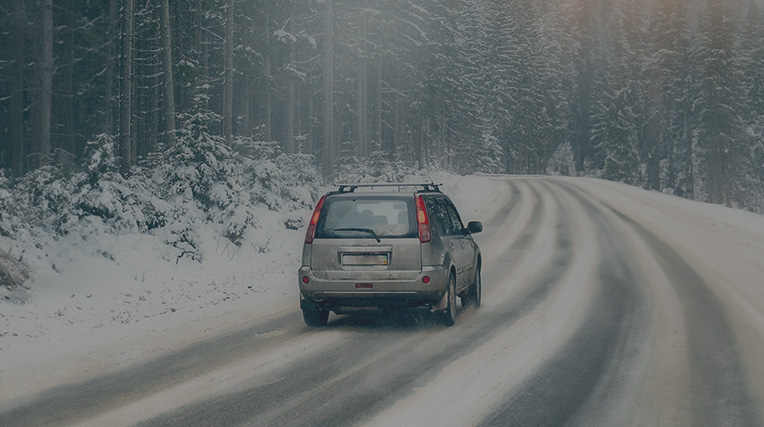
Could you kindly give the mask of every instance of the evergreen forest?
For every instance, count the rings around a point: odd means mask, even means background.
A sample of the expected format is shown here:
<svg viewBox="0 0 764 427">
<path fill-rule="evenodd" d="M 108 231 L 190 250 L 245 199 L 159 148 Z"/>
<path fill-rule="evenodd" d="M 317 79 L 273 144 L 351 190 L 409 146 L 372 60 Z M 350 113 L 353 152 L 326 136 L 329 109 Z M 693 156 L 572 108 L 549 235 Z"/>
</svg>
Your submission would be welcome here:
<svg viewBox="0 0 764 427">
<path fill-rule="evenodd" d="M 757 0 L 87 0 L 1 0 L 0 5 L 0 164 L 3 186 L 12 187 L 44 169 L 48 181 L 85 171 L 90 186 L 105 169 L 124 178 L 170 165 L 175 173 L 190 162 L 197 165 L 196 173 L 230 174 L 218 161 L 236 155 L 273 160 L 278 167 L 299 170 L 314 167 L 326 181 L 342 168 L 373 168 L 389 165 L 418 169 L 441 168 L 460 173 L 554 174 L 595 176 L 693 199 L 764 212 L 764 2 Z M 281 180 L 273 169 L 254 168 L 252 173 L 273 174 L 273 182 Z"/>
</svg>

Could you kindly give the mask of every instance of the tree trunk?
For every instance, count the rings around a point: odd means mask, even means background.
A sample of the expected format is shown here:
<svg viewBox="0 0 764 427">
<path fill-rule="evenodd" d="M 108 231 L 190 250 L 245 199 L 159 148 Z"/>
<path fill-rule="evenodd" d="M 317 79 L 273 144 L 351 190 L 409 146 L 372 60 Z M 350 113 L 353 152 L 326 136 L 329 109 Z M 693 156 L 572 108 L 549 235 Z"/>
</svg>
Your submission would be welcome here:
<svg viewBox="0 0 764 427">
<path fill-rule="evenodd" d="M 289 49 L 289 64 L 287 80 L 287 96 L 286 119 L 286 125 L 285 144 L 284 151 L 287 153 L 295 153 L 294 143 L 295 89 L 294 69 L 295 65 L 295 58 L 294 43 L 290 42 Z M 292 1 L 290 7 L 290 11 L 289 30 L 290 34 L 294 34 L 294 1 Z"/>
<path fill-rule="evenodd" d="M 23 116 L 24 106 L 24 67 L 26 59 L 25 54 L 25 38 L 26 16 L 24 0 L 15 0 L 13 4 L 13 8 L 15 15 L 13 20 L 15 28 L 15 43 L 14 62 L 12 70 L 11 85 L 12 90 L 9 123 L 9 139 L 11 150 L 11 163 L 13 174 L 19 176 L 24 173 L 24 158 L 25 154 Z"/>
<path fill-rule="evenodd" d="M 365 11 L 367 7 L 367 0 L 363 0 L 361 15 L 360 44 L 360 55 L 358 67 L 357 88 L 357 123 L 358 151 L 359 157 L 363 159 L 367 156 L 369 151 L 368 142 L 367 119 L 367 86 L 368 64 L 365 57 L 366 51 L 366 40 L 368 36 L 368 32 Z"/>
<path fill-rule="evenodd" d="M 400 93 L 396 91 L 395 94 L 394 115 L 393 120 L 394 124 L 394 128 L 392 134 L 393 136 L 390 144 L 389 159 L 394 162 L 395 159 L 397 146 L 399 145 L 399 141 L 401 137 L 401 127 L 400 118 L 401 106 L 402 102 Z"/>
<path fill-rule="evenodd" d="M 123 23 L 122 44 L 121 67 L 120 114 L 120 134 L 119 153 L 121 158 L 120 167 L 122 173 L 127 174 L 131 165 L 132 139 L 131 125 L 132 109 L 132 55 L 133 35 L 134 13 L 134 0 L 124 0 L 123 7 Z"/>
<path fill-rule="evenodd" d="M 305 152 L 313 155 L 317 155 L 314 144 L 314 93 L 312 87 L 307 87 L 305 91 L 305 95 L 307 98 L 307 135 L 305 143 Z"/>
<path fill-rule="evenodd" d="M 203 58 L 202 51 L 207 49 L 205 44 L 204 50 L 201 45 L 204 29 L 202 22 L 201 2 L 197 0 L 177 1 L 171 0 L 175 13 L 170 13 L 169 20 L 170 42 L 173 70 L 175 70 L 175 64 L 187 61 L 198 67 L 185 84 L 177 84 L 173 87 L 174 105 L 176 112 L 176 131 L 177 129 L 177 111 L 185 112 L 194 111 L 199 102 L 197 96 L 204 90 L 199 87 L 207 83 L 202 81 L 208 69 L 203 64 L 207 58 Z M 173 83 L 175 84 L 178 76 L 174 74 Z M 184 42 L 184 35 L 190 40 Z"/>
<path fill-rule="evenodd" d="M 169 0 L 161 0 L 161 37 L 163 54 L 162 57 L 163 73 L 164 95 L 164 106 L 166 143 L 168 148 L 173 146 L 175 141 L 175 133 L 176 129 L 175 116 L 174 77 L 173 73 L 172 44 L 170 23 Z"/>
<path fill-rule="evenodd" d="M 368 140 L 366 128 L 366 120 L 367 116 L 366 105 L 366 85 L 367 65 L 364 59 L 361 59 L 358 66 L 357 87 L 357 122 L 356 126 L 357 130 L 358 146 L 358 154 L 360 158 L 365 158 L 368 154 Z"/>
<path fill-rule="evenodd" d="M 300 136 L 299 141 L 295 141 L 295 153 L 303 153 L 304 151 L 303 142 L 305 133 L 303 127 L 304 124 L 303 119 L 304 110 L 303 106 L 304 102 L 304 88 L 298 83 L 295 89 L 296 93 L 295 94 L 296 101 L 295 110 L 295 124 L 296 133 Z"/>
<path fill-rule="evenodd" d="M 256 92 L 255 88 L 253 84 L 247 84 L 247 93 L 248 101 L 247 105 L 248 119 L 248 134 L 251 136 L 255 136 L 257 132 L 256 131 L 258 125 L 257 121 L 259 110 L 258 112 L 259 106 L 256 100 Z"/>
<path fill-rule="evenodd" d="M 40 134 L 39 144 L 36 151 L 36 158 L 33 159 L 33 168 L 40 167 L 48 162 L 51 149 L 51 116 L 52 94 L 52 83 L 54 71 L 53 52 L 53 19 L 52 0 L 42 0 L 41 5 L 42 22 L 40 72 L 39 126 Z"/>
<path fill-rule="evenodd" d="M 114 41 L 116 37 L 118 25 L 118 13 L 117 0 L 110 0 L 109 17 L 109 34 L 107 50 L 108 54 L 106 66 L 105 85 L 106 133 L 111 135 L 115 134 L 114 102 L 113 95 L 114 91 L 113 86 L 116 65 L 117 49 Z"/>
<path fill-rule="evenodd" d="M 159 107 L 160 89 L 164 81 L 158 72 L 159 64 L 152 66 L 154 72 L 151 81 L 149 92 L 150 102 L 149 109 L 151 112 L 151 120 L 149 121 L 148 138 L 145 155 L 156 151 L 159 144 L 159 131 L 160 111 Z M 170 132 L 166 128 L 165 133 L 167 147 L 174 143 L 174 132 Z M 172 141 L 168 141 L 169 137 L 172 137 Z"/>
<path fill-rule="evenodd" d="M 265 76 L 266 80 L 265 89 L 265 94 L 266 98 L 265 103 L 265 139 L 270 142 L 272 139 L 272 79 L 271 71 L 270 46 L 271 31 L 270 26 L 270 15 L 265 13 L 265 32 L 266 48 L 264 53 L 265 59 Z"/>
<path fill-rule="evenodd" d="M 375 150 L 382 150 L 382 64 L 383 58 L 381 54 L 378 59 L 377 68 L 376 97 L 375 116 Z"/>
<path fill-rule="evenodd" d="M 233 116 L 233 37 L 234 15 L 234 0 L 226 0 L 226 26 L 225 49 L 225 61 L 224 104 L 224 131 L 226 142 L 228 146 L 232 146 Z"/>
<path fill-rule="evenodd" d="M 62 49 L 60 59 L 63 78 L 59 87 L 57 86 L 58 99 L 55 103 L 56 119 L 56 124 L 60 126 L 57 131 L 59 144 L 53 143 L 52 145 L 63 151 L 57 151 L 56 156 L 58 161 L 67 163 L 71 167 L 76 154 L 75 139 L 74 100 L 75 96 L 74 89 L 74 67 L 75 63 L 74 54 L 74 35 L 76 23 L 74 17 L 75 0 L 69 0 L 57 5 L 57 9 L 62 10 L 63 21 L 65 27 L 61 36 Z"/>
<path fill-rule="evenodd" d="M 136 81 L 139 74 L 136 73 L 137 65 L 135 56 L 137 52 L 134 48 L 133 55 L 133 60 L 131 86 L 131 108 L 130 125 L 131 129 L 130 133 L 129 146 L 130 150 L 129 161 L 130 165 L 135 165 L 137 158 L 139 134 L 138 127 L 146 122 L 141 120 L 135 121 L 134 119 L 142 110 L 137 105 L 139 100 L 138 93 L 139 88 Z M 133 48 L 137 44 L 134 30 L 134 22 L 133 24 Z"/>
<path fill-rule="evenodd" d="M 202 0 L 195 0 L 194 3 L 193 17 L 194 21 L 193 36 L 192 45 L 192 49 L 198 57 L 202 51 L 201 47 L 202 39 L 202 15 L 203 17 L 202 8 Z"/>
<path fill-rule="evenodd" d="M 417 147 L 417 153 L 418 169 L 423 169 L 424 165 L 425 137 L 426 138 L 428 122 L 426 115 L 422 120 L 421 124 L 418 128 Z"/>
<path fill-rule="evenodd" d="M 322 164 L 324 177 L 329 176 L 334 166 L 335 160 L 334 126 L 333 69 L 333 28 L 334 24 L 333 19 L 333 0 L 327 0 L 326 5 L 325 28 L 324 65 L 324 122 L 323 124 L 324 138 L 322 150 Z"/>
</svg>

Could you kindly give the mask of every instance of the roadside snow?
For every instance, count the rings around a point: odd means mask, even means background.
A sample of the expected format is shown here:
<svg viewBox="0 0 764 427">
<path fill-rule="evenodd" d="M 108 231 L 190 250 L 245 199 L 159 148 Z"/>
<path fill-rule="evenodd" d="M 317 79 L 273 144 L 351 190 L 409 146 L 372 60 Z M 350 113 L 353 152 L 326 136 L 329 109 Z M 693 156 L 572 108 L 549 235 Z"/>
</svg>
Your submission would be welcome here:
<svg viewBox="0 0 764 427">
<path fill-rule="evenodd" d="M 85 247 L 66 240 L 57 241 L 45 254 L 37 250 L 37 265 L 49 265 L 36 271 L 27 300 L 16 304 L 4 303 L 0 306 L 0 377 L 4 386 L 0 390 L 0 403 L 14 396 L 27 395 L 53 384 L 78 380 L 152 357 L 202 338 L 216 329 L 236 327 L 258 315 L 266 315 L 281 307 L 292 305 L 297 298 L 296 288 L 291 283 L 300 256 L 302 231 L 288 230 L 278 224 L 279 214 L 264 210 L 261 215 L 263 227 L 256 238 L 265 242 L 270 251 L 261 253 L 254 245 L 236 247 L 223 238 L 215 238 L 211 229 L 198 229 L 203 238 L 204 263 L 182 258 L 176 263 L 166 261 L 167 246 L 158 238 L 147 235 L 97 236 Z M 0 298 L 10 292 L 0 286 Z"/>
</svg>

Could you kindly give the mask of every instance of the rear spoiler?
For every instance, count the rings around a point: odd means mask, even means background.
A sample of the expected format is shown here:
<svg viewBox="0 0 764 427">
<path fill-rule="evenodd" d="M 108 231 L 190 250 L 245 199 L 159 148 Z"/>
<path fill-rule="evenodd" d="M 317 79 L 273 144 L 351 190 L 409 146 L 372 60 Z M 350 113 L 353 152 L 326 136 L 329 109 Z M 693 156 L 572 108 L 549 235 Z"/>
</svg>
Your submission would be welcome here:
<svg viewBox="0 0 764 427">
<path fill-rule="evenodd" d="M 427 183 L 372 183 L 370 184 L 334 184 L 339 187 L 339 193 L 349 193 L 354 191 L 359 188 L 397 188 L 398 191 L 402 191 L 403 188 L 412 187 L 421 187 L 421 191 L 427 191 L 440 192 L 439 187 L 443 184 Z"/>
</svg>

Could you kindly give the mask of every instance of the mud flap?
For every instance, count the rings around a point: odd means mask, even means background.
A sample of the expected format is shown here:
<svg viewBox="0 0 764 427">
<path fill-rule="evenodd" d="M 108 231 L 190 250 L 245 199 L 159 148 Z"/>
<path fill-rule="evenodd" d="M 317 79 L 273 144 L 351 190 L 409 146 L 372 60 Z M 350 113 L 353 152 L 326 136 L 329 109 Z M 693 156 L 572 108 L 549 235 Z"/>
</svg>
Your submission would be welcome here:
<svg viewBox="0 0 764 427">
<path fill-rule="evenodd" d="M 440 313 L 445 312 L 448 306 L 448 292 L 444 292 L 443 296 L 438 304 L 433 306 L 431 310 L 434 313 Z"/>
<path fill-rule="evenodd" d="M 319 304 L 314 302 L 311 302 L 305 299 L 304 299 L 301 294 L 300 304 L 300 308 L 303 310 L 321 310 L 322 308 L 323 307 Z"/>
</svg>

